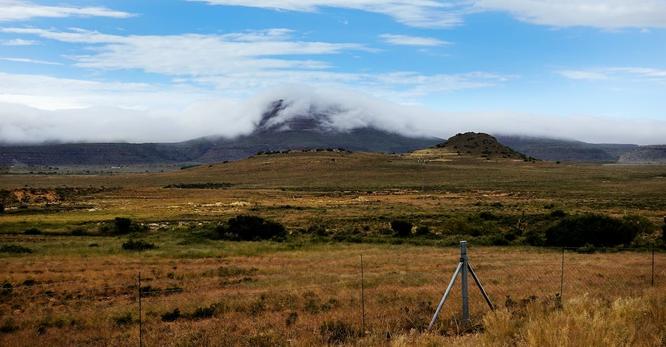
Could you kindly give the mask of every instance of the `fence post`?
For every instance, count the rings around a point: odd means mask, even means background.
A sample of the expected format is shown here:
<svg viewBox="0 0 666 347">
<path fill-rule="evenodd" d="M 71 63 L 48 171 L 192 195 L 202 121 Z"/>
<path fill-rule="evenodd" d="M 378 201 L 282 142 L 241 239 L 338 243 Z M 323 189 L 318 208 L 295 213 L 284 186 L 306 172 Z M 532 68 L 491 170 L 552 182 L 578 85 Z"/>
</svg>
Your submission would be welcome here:
<svg viewBox="0 0 666 347">
<path fill-rule="evenodd" d="M 139 347 L 143 347 L 143 338 L 142 317 L 142 310 L 141 289 L 141 280 L 140 271 L 137 278 L 138 280 L 138 288 L 137 286 L 138 294 L 138 300 L 139 320 Z"/>
<path fill-rule="evenodd" d="M 563 293 L 564 273 L 564 263 L 565 251 L 565 247 L 562 247 L 561 256 L 561 269 L 560 288 L 560 304 L 563 305 Z"/>
<path fill-rule="evenodd" d="M 470 320 L 469 315 L 469 309 L 468 286 L 468 268 L 469 268 L 467 252 L 467 241 L 460 241 L 461 251 L 461 257 L 460 262 L 462 263 L 461 276 L 462 300 L 462 318 L 463 324 L 467 324 Z"/>
<path fill-rule="evenodd" d="M 365 315 L 364 294 L 364 271 L 363 258 L 361 254 L 360 258 L 361 272 L 361 298 L 362 318 L 362 335 L 365 335 L 365 330 L 366 332 L 365 325 Z"/>
<path fill-rule="evenodd" d="M 652 285 L 654 288 L 654 245 L 652 245 Z"/>
</svg>

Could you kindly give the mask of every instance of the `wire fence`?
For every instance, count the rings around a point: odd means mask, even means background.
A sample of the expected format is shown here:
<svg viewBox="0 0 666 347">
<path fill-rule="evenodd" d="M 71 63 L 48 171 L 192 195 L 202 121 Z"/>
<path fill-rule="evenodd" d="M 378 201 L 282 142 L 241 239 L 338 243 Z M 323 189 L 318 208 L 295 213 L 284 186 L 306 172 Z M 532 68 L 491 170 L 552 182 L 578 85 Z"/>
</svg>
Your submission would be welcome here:
<svg viewBox="0 0 666 347">
<path fill-rule="evenodd" d="M 207 339 L 213 334 L 244 335 L 260 334 L 255 329 L 270 328 L 282 337 L 297 337 L 303 334 L 318 335 L 327 321 L 343 321 L 362 333 L 380 333 L 388 336 L 426 328 L 459 260 L 459 249 L 440 249 L 433 253 L 421 254 L 417 251 L 402 252 L 396 248 L 387 251 L 364 254 L 345 253 L 344 257 L 273 257 L 256 261 L 208 260 L 179 271 L 175 262 L 142 264 L 122 272 L 118 276 L 78 277 L 74 268 L 56 280 L 13 279 L 5 281 L 0 288 L 0 344 L 11 345 L 12 337 L 18 339 L 22 331 L 38 341 L 56 330 L 77 328 L 95 332 L 101 344 L 152 346 L 200 330 Z M 567 300 L 586 295 L 608 301 L 621 297 L 636 296 L 651 288 L 666 288 L 666 253 L 653 249 L 597 249 L 589 254 L 580 249 L 558 248 L 513 249 L 471 246 L 469 252 L 469 260 L 495 306 L 509 308 L 540 300 L 547 300 L 566 306 Z M 458 281 L 443 309 L 437 329 L 445 334 L 460 327 L 462 292 Z M 470 283 L 469 294 L 470 316 L 477 321 L 489 310 L 480 292 Z M 80 344 L 82 338 L 72 334 L 49 342 L 57 344 Z"/>
</svg>

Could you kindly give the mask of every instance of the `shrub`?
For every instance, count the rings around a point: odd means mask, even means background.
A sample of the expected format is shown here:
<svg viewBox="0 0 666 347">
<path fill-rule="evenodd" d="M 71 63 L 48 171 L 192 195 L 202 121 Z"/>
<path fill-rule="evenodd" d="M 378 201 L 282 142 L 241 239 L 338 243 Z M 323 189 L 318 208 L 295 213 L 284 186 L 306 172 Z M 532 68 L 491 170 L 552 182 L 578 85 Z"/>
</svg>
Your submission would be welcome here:
<svg viewBox="0 0 666 347">
<path fill-rule="evenodd" d="M 136 223 L 129 218 L 121 217 L 116 217 L 112 223 L 103 225 L 100 230 L 103 234 L 123 235 L 136 232 L 142 232 L 147 230 L 147 228 Z"/>
<path fill-rule="evenodd" d="M 175 321 L 180 318 L 181 314 L 179 309 L 177 308 L 172 311 L 167 312 L 161 315 L 161 320 L 165 322 L 171 322 Z"/>
<path fill-rule="evenodd" d="M 113 320 L 116 326 L 123 326 L 130 325 L 133 321 L 133 320 L 131 312 L 128 312 L 115 317 L 114 316 Z"/>
<path fill-rule="evenodd" d="M 402 220 L 394 220 L 390 222 L 391 228 L 394 231 L 397 236 L 402 237 L 407 237 L 411 235 L 411 232 L 413 225 L 409 222 Z"/>
<path fill-rule="evenodd" d="M 0 287 L 0 296 L 8 296 L 12 294 L 13 290 L 13 286 L 10 282 L 6 281 L 4 281 Z"/>
<path fill-rule="evenodd" d="M 128 218 L 117 217 L 114 221 L 115 231 L 118 234 L 125 234 L 129 233 L 132 225 L 132 220 Z"/>
<path fill-rule="evenodd" d="M 546 236 L 544 232 L 540 230 L 536 230 L 532 229 L 525 232 L 524 237 L 525 235 L 525 241 L 528 245 L 537 246 L 544 246 L 546 243 Z"/>
<path fill-rule="evenodd" d="M 415 233 L 416 235 L 421 236 L 426 236 L 431 235 L 431 231 L 430 231 L 429 227 L 425 226 L 420 226 L 416 228 Z"/>
<path fill-rule="evenodd" d="M 498 218 L 496 215 L 489 211 L 484 211 L 479 214 L 479 218 L 483 220 L 497 220 Z"/>
<path fill-rule="evenodd" d="M 213 317 L 217 309 L 215 305 L 212 305 L 208 307 L 200 307 L 195 310 L 190 316 L 191 318 L 196 319 L 204 319 Z"/>
<path fill-rule="evenodd" d="M 141 240 L 127 240 L 129 241 L 123 243 L 121 247 L 125 250 L 136 251 L 141 251 L 153 249 L 157 248 L 154 244 Z"/>
<path fill-rule="evenodd" d="M 358 332 L 349 324 L 344 322 L 340 320 L 334 321 L 325 321 L 320 327 L 320 334 L 325 340 L 329 344 L 336 344 L 334 345 L 345 344 L 349 340 L 358 336 L 359 336 Z"/>
<path fill-rule="evenodd" d="M 229 220 L 226 227 L 218 227 L 217 231 L 220 236 L 225 239 L 235 240 L 250 241 L 268 240 L 283 241 L 286 237 L 286 230 L 282 224 L 275 222 L 264 220 L 263 218 L 255 216 L 240 215 Z"/>
<path fill-rule="evenodd" d="M 618 219 L 601 215 L 591 215 L 570 216 L 561 219 L 558 223 L 546 230 L 546 244 L 550 246 L 557 246 L 580 247 L 588 245 L 599 247 L 605 247 L 621 245 L 629 245 L 634 239 L 644 228 L 643 222 L 639 223 L 633 218 Z"/>
<path fill-rule="evenodd" d="M 23 234 L 26 235 L 41 235 L 42 233 L 42 231 L 36 228 L 28 228 L 30 229 L 26 229 Z"/>
<path fill-rule="evenodd" d="M 550 216 L 554 218 L 561 218 L 566 217 L 567 213 L 560 209 L 556 210 L 555 210 L 550 213 Z"/>
<path fill-rule="evenodd" d="M 70 233 L 70 235 L 75 236 L 85 236 L 89 235 L 87 231 L 83 229 L 78 228 L 73 230 Z"/>
<path fill-rule="evenodd" d="M 11 318 L 7 318 L 7 320 L 6 318 L 1 326 L 0 324 L 0 333 L 12 333 L 18 330 L 19 329 L 18 327 Z"/>
<path fill-rule="evenodd" d="M 0 245 L 0 253 L 7 253 L 22 254 L 33 253 L 32 249 L 18 245 Z"/>
</svg>

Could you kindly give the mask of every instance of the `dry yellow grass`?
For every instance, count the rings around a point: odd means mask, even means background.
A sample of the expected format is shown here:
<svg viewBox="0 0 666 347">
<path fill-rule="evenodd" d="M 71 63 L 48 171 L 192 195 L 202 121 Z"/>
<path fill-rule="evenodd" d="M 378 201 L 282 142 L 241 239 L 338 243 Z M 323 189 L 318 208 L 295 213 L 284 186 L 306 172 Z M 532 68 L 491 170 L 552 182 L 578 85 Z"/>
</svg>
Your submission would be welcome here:
<svg viewBox="0 0 666 347">
<path fill-rule="evenodd" d="M 1 299 L 0 323 L 11 321 L 18 331 L 0 334 L 0 344 L 8 346 L 37 345 L 136 345 L 138 340 L 136 274 L 142 272 L 143 284 L 156 292 L 143 298 L 145 343 L 150 346 L 213 345 L 318 345 L 328 343 L 328 335 L 319 331 L 325 322 L 340 320 L 358 332 L 361 324 L 359 257 L 363 253 L 365 263 L 366 337 L 350 336 L 345 343 L 363 345 L 436 345 L 456 343 L 472 345 L 544 345 L 545 341 L 563 341 L 572 346 L 578 338 L 600 345 L 630 336 L 627 345 L 659 345 L 647 343 L 664 334 L 648 324 L 647 313 L 663 318 L 664 298 L 612 300 L 624 297 L 639 297 L 650 290 L 650 253 L 630 252 L 586 255 L 567 252 L 565 262 L 564 311 L 555 310 L 555 294 L 559 292 L 561 252 L 554 250 L 486 247 L 470 249 L 471 260 L 500 311 L 489 316 L 478 293 L 472 287 L 472 313 L 476 323 L 483 323 L 486 332 L 457 336 L 462 331 L 457 322 L 460 296 L 457 288 L 443 311 L 442 320 L 434 334 L 422 333 L 457 261 L 457 249 L 407 246 L 313 245 L 295 250 L 268 251 L 244 256 L 242 247 L 259 247 L 263 244 L 216 242 L 217 253 L 201 259 L 175 258 L 153 251 L 140 255 L 33 255 L 3 259 L 3 276 L 17 287 Z M 184 316 L 212 305 L 218 308 L 213 316 L 201 319 L 182 317 L 173 322 L 163 322 L 161 316 L 178 308 Z M 665 254 L 657 254 L 657 289 L 666 290 Z M 133 321 L 122 325 L 117 321 L 128 313 Z M 102 248 L 113 239 L 95 238 Z M 297 317 L 291 325 L 285 323 L 292 312 Z M 652 340 L 638 334 L 643 331 L 655 335 Z M 21 285 L 31 278 L 35 285 Z M 597 330 L 584 335 L 587 327 Z M 598 329 L 607 319 L 608 327 Z M 601 334 L 617 330 L 615 335 Z"/>
</svg>

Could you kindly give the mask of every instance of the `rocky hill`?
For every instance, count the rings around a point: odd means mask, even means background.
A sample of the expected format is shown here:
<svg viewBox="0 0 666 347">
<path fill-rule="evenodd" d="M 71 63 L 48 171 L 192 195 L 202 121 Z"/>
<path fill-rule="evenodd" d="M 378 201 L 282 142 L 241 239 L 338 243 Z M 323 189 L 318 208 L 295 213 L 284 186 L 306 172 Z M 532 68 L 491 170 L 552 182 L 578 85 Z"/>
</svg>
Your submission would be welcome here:
<svg viewBox="0 0 666 347">
<path fill-rule="evenodd" d="M 628 164 L 666 164 L 666 145 L 658 145 L 654 146 L 642 146 L 624 154 L 620 156 L 618 162 Z"/>
<path fill-rule="evenodd" d="M 461 158 L 477 158 L 489 160 L 528 160 L 533 159 L 508 147 L 500 144 L 493 136 L 483 133 L 466 132 L 468 133 L 460 133 L 433 147 L 416 151 L 410 154 L 411 156 L 433 161 L 449 161 Z"/>
<path fill-rule="evenodd" d="M 498 142 L 496 138 L 488 134 L 482 133 L 466 132 L 468 133 L 460 133 L 450 138 L 446 141 L 437 145 L 436 148 L 444 148 L 463 156 L 471 156 L 492 159 L 515 159 L 524 160 L 529 158 L 527 156 L 512 149 Z"/>
</svg>

